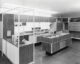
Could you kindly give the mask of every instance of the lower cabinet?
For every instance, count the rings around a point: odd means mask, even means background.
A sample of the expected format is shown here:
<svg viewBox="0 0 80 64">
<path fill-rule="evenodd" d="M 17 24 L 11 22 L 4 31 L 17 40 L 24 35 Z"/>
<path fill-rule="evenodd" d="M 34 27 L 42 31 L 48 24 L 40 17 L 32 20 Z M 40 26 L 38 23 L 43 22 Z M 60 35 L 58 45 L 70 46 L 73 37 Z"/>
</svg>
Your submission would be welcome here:
<svg viewBox="0 0 80 64">
<path fill-rule="evenodd" d="M 19 51 L 18 47 L 15 46 L 4 39 L 3 40 L 2 47 L 2 51 L 7 58 L 14 64 L 19 64 L 19 59 L 18 61 L 19 57 Z"/>
<path fill-rule="evenodd" d="M 46 51 L 46 52 L 50 52 L 51 54 L 52 50 L 52 46 L 51 48 L 52 44 L 48 43 L 42 43 L 42 49 Z"/>
<path fill-rule="evenodd" d="M 47 42 L 49 43 L 42 43 L 42 46 L 45 51 L 51 54 L 55 53 L 55 52 L 59 51 L 59 50 L 71 45 L 72 43 L 71 37 L 70 39 L 65 39 L 67 40 L 60 41 L 53 43 Z"/>
<path fill-rule="evenodd" d="M 72 44 L 72 39 L 70 38 L 71 39 L 67 39 L 66 42 L 66 46 L 71 46 Z"/>
<path fill-rule="evenodd" d="M 19 64 L 30 64 L 28 63 L 33 62 L 33 44 L 31 44 L 24 46 L 20 47 L 19 52 Z"/>
<path fill-rule="evenodd" d="M 59 42 L 55 42 L 57 43 L 42 43 L 42 46 L 45 51 L 51 54 L 59 50 L 60 48 Z"/>
<path fill-rule="evenodd" d="M 33 62 L 33 44 L 26 45 L 19 47 L 18 47 L 7 41 L 3 39 L 3 44 L 2 48 L 3 46 L 2 51 L 7 58 L 14 64 L 28 64 Z"/>
<path fill-rule="evenodd" d="M 2 38 L 0 38 L 0 51 L 2 51 Z"/>
<path fill-rule="evenodd" d="M 6 50 L 7 46 L 7 41 L 3 39 L 2 40 L 3 44 L 2 42 L 2 51 L 6 56 L 7 54 L 7 48 Z"/>
<path fill-rule="evenodd" d="M 59 50 L 60 48 L 60 44 L 61 43 L 57 42 L 53 44 L 52 44 L 51 48 L 52 46 L 52 51 L 51 49 L 52 52 L 50 53 L 53 53 Z"/>
<path fill-rule="evenodd" d="M 64 48 L 65 46 L 66 48 L 66 41 L 61 41 L 60 44 L 60 49 Z"/>
<path fill-rule="evenodd" d="M 14 45 L 8 42 L 7 43 L 7 56 L 10 61 L 14 64 L 19 64 L 19 51 L 18 47 L 14 46 Z"/>
</svg>

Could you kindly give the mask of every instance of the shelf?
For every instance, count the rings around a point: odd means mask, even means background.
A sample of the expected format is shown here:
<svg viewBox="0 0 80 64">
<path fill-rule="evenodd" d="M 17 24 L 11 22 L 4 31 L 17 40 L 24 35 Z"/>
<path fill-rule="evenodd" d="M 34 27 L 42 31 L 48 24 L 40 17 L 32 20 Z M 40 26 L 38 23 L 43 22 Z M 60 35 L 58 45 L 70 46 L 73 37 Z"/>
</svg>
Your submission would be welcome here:
<svg viewBox="0 0 80 64">
<path fill-rule="evenodd" d="M 74 39 L 79 39 L 80 41 L 80 38 L 76 37 L 70 37 Z"/>
</svg>

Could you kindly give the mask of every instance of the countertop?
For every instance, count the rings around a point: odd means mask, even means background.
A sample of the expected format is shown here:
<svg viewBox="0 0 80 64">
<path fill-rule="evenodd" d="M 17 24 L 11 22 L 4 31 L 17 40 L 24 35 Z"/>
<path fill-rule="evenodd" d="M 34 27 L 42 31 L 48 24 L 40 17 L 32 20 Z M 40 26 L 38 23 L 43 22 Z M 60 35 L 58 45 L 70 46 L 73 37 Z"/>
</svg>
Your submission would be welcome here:
<svg viewBox="0 0 80 64">
<path fill-rule="evenodd" d="M 60 33 L 62 34 L 58 34 L 47 37 L 49 38 L 54 38 L 62 36 L 69 34 L 70 33 Z"/>
<path fill-rule="evenodd" d="M 33 43 L 24 39 L 21 41 L 25 44 L 20 44 L 19 47 L 20 47 L 28 45 L 33 44 Z"/>
<path fill-rule="evenodd" d="M 38 41 L 40 42 L 49 43 L 53 43 L 61 41 L 68 39 L 70 39 L 71 38 L 69 33 L 62 33 L 60 34 L 51 35 L 43 36 L 38 37 Z"/>
<path fill-rule="evenodd" d="M 33 44 L 32 42 L 25 40 L 21 41 L 23 42 L 23 44 L 19 44 L 19 48 L 20 47 L 28 45 Z M 8 37 L 7 41 L 13 45 L 17 47 L 18 47 L 18 43 L 15 44 L 10 37 L 9 39 Z"/>
<path fill-rule="evenodd" d="M 18 43 L 15 44 L 12 40 L 12 38 L 7 38 L 7 41 L 13 45 L 17 47 L 18 47 Z"/>
<path fill-rule="evenodd" d="M 35 33 L 31 32 L 30 33 L 28 32 L 22 32 L 24 33 L 20 33 L 20 35 L 27 35 L 32 36 L 33 35 L 37 36 L 42 35 L 47 33 L 45 32 L 33 32 Z"/>
<path fill-rule="evenodd" d="M 51 34 L 47 33 L 49 34 L 44 34 L 43 37 L 50 38 L 54 38 L 58 37 L 69 34 L 70 33 L 65 33 L 55 34 Z"/>
</svg>

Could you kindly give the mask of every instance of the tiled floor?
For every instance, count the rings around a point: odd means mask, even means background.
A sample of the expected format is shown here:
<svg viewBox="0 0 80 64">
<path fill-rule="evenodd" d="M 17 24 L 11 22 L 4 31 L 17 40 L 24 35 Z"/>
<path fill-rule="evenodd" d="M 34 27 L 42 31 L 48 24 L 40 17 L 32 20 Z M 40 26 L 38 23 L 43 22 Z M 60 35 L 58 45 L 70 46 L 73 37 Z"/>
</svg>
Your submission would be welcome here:
<svg viewBox="0 0 80 64">
<path fill-rule="evenodd" d="M 3 57 L 0 51 L 0 53 L 0 64 L 12 64 L 3 54 Z"/>
<path fill-rule="evenodd" d="M 45 55 L 45 52 L 43 54 L 41 50 L 41 54 L 39 53 L 38 56 L 40 55 L 40 60 L 39 59 L 37 59 L 39 62 L 36 63 L 36 64 L 40 64 L 41 63 L 41 64 L 80 64 L 80 41 L 79 40 L 73 40 L 73 45 L 70 47 L 52 56 L 47 56 L 47 55 Z M 36 48 L 36 51 L 38 48 Z M 40 50 L 38 50 L 40 52 Z M 41 60 L 42 62 L 40 62 Z M 37 51 L 36 54 L 37 54 Z M 40 48 L 40 47 L 39 48 Z M 41 55 L 42 55 L 42 56 Z M 38 58 L 39 58 L 39 57 Z"/>
<path fill-rule="evenodd" d="M 80 64 L 80 41 L 78 40 L 73 40 L 73 45 L 70 47 L 56 54 L 51 56 L 48 56 L 44 53 L 46 52 L 42 50 L 41 46 L 37 46 L 35 51 L 36 55 L 35 57 L 36 61 L 35 64 Z M 0 64 L 12 64 L 5 56 L 1 56 L 1 53 L 0 55 Z"/>
</svg>

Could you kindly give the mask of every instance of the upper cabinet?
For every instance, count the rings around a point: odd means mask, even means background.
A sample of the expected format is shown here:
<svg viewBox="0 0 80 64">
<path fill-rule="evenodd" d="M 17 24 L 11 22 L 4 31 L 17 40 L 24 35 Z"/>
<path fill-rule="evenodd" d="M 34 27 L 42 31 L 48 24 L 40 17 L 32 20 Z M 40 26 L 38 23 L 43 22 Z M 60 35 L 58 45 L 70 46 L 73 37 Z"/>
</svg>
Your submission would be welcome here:
<svg viewBox="0 0 80 64">
<path fill-rule="evenodd" d="M 20 15 L 20 22 L 27 22 L 28 18 L 28 16 L 24 15 Z"/>
<path fill-rule="evenodd" d="M 70 22 L 80 22 L 80 17 L 76 18 L 71 18 Z"/>
<path fill-rule="evenodd" d="M 14 22 L 18 22 L 18 15 L 14 15 Z"/>
<path fill-rule="evenodd" d="M 68 18 L 62 18 L 62 20 L 64 23 L 68 23 Z"/>
<path fill-rule="evenodd" d="M 49 22 L 49 17 L 45 17 L 35 16 L 35 17 L 34 21 L 37 22 Z"/>
<path fill-rule="evenodd" d="M 52 17 L 50 17 L 49 20 L 51 22 L 55 22 L 56 20 L 56 18 Z"/>
<path fill-rule="evenodd" d="M 45 17 L 39 16 L 35 16 L 23 15 L 17 16 L 19 15 L 14 15 L 14 22 L 19 22 L 17 21 L 24 22 L 55 22 L 56 20 L 56 18 L 50 17 Z M 18 21 L 18 19 L 19 19 L 19 20 Z"/>
<path fill-rule="evenodd" d="M 51 19 L 51 17 L 46 17 L 36 16 L 32 16 L 24 15 L 20 15 L 20 22 L 51 22 L 52 17 Z M 18 18 L 15 14 L 15 20 L 17 23 L 18 19 Z"/>
</svg>

